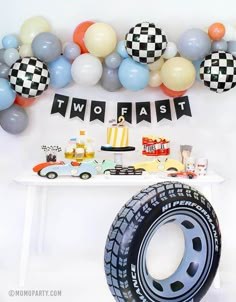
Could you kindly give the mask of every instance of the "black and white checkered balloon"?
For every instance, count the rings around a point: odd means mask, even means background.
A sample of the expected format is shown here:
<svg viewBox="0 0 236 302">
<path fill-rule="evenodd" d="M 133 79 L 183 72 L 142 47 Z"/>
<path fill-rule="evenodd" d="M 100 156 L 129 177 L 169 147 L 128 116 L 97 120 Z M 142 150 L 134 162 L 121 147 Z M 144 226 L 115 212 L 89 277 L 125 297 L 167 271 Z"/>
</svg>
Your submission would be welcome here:
<svg viewBox="0 0 236 302">
<path fill-rule="evenodd" d="M 220 93 L 227 91 L 236 86 L 236 58 L 232 54 L 222 51 L 218 51 L 210 54 L 206 56 L 204 60 L 200 66 L 200 77 L 203 82 L 205 86 L 209 87 L 210 90 Z"/>
<path fill-rule="evenodd" d="M 46 64 L 42 61 L 35 57 L 25 57 L 18 60 L 11 66 L 9 73 L 9 79 L 12 89 L 16 91 L 16 93 L 20 95 L 25 98 L 32 98 L 41 95 L 48 87 L 50 80 L 50 75 Z"/>
<path fill-rule="evenodd" d="M 167 38 L 165 34 L 162 29 L 158 27 L 154 23 L 144 22 L 138 24 L 134 27 L 130 29 L 129 33 L 126 36 L 126 48 L 129 55 L 132 59 L 138 62 L 148 64 L 152 63 L 160 58 L 164 52 L 167 46 Z"/>
</svg>

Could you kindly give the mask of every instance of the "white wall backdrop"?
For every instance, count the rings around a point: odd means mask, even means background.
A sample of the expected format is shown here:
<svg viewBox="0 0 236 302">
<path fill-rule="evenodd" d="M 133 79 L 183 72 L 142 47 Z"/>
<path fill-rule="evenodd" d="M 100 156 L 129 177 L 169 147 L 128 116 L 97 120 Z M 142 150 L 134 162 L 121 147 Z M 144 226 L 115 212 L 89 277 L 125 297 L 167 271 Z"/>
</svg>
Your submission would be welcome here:
<svg viewBox="0 0 236 302">
<path fill-rule="evenodd" d="M 184 117 L 177 121 L 164 121 L 158 124 L 154 119 L 151 126 L 146 124 L 130 126 L 130 144 L 140 149 L 142 135 L 147 134 L 166 136 L 171 139 L 174 155 L 178 156 L 177 151 L 180 144 L 192 144 L 195 156 L 206 156 L 209 160 L 209 168 L 216 171 L 225 178 L 225 182 L 214 189 L 214 204 L 221 223 L 223 243 L 221 270 L 234 273 L 236 266 L 235 212 L 236 178 L 235 140 L 236 120 L 236 89 L 220 95 L 208 91 L 202 84 L 196 83 L 188 92 L 193 118 Z M 235 5 L 233 0 L 217 1 L 165 1 L 161 0 L 137 1 L 110 1 L 106 0 L 94 1 L 88 0 L 52 1 L 40 0 L 42 1 L 13 0 L 4 3 L 0 20 L 0 38 L 9 33 L 17 33 L 25 19 L 38 14 L 48 19 L 52 25 L 54 31 L 64 42 L 72 40 L 73 29 L 81 22 L 87 20 L 101 21 L 111 24 L 117 31 L 119 38 L 123 38 L 130 27 L 141 21 L 147 20 L 159 23 L 166 32 L 170 40 L 176 41 L 182 32 L 193 27 L 203 28 L 218 20 L 224 23 L 236 24 Z M 50 89 L 33 106 L 27 109 L 30 119 L 30 124 L 26 131 L 18 136 L 9 135 L 0 128 L 0 270 L 17 270 L 23 225 L 26 190 L 12 181 L 15 177 L 30 170 L 33 165 L 43 160 L 44 155 L 39 147 L 43 144 L 54 144 L 64 146 L 69 138 L 77 135 L 80 128 L 86 129 L 91 137 L 95 138 L 97 149 L 106 142 L 106 125 L 88 122 L 88 111 L 85 122 L 74 119 L 70 120 L 57 115 L 51 116 L 50 112 L 55 91 Z M 47 210 L 46 231 L 44 253 L 52 255 L 64 254 L 68 256 L 96 251 L 101 258 L 108 228 L 118 210 L 139 188 L 126 188 L 122 190 L 114 188 L 85 190 L 87 189 L 50 188 Z M 152 101 L 166 98 L 157 88 L 134 93 L 123 90 L 116 93 L 109 93 L 99 86 L 87 89 L 76 85 L 71 85 L 56 92 L 83 98 L 107 101 L 107 111 L 106 122 L 116 113 L 116 101 Z M 37 232 L 37 212 L 35 213 L 32 252 L 34 254 Z M 132 157 L 140 161 L 141 157 L 137 151 Z M 105 158 L 106 154 L 97 151 L 98 158 Z M 127 162 L 131 160 L 131 155 L 127 155 Z"/>
</svg>

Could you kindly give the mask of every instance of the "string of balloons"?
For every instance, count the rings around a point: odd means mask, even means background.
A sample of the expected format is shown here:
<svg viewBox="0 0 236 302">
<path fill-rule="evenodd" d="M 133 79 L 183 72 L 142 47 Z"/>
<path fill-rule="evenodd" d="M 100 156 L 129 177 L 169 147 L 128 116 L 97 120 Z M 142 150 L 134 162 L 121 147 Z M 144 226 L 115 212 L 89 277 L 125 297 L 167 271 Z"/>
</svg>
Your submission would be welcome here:
<svg viewBox="0 0 236 302">
<path fill-rule="evenodd" d="M 61 40 L 54 34 L 48 21 L 42 17 L 33 17 L 26 20 L 22 25 L 18 35 L 8 34 L 2 38 L 2 47 L 0 51 L 0 124 L 5 131 L 12 134 L 22 133 L 28 124 L 28 117 L 24 107 L 32 105 L 41 94 L 50 86 L 56 89 L 64 88 L 73 82 L 88 87 L 100 84 L 105 90 L 113 92 L 123 88 L 133 91 L 140 91 L 148 86 L 162 90 L 167 96 L 174 97 L 183 96 L 196 80 L 201 81 L 209 89 L 218 93 L 228 91 L 236 85 L 236 29 L 232 26 L 223 24 L 218 22 L 211 25 L 205 30 L 196 28 L 188 30 L 181 34 L 177 43 L 168 40 L 167 35 L 163 29 L 151 22 L 142 22 L 137 24 L 130 29 L 122 41 L 117 41 L 117 35 L 113 27 L 106 23 L 87 21 L 81 23 L 74 29 L 72 41 L 62 44 Z"/>
</svg>

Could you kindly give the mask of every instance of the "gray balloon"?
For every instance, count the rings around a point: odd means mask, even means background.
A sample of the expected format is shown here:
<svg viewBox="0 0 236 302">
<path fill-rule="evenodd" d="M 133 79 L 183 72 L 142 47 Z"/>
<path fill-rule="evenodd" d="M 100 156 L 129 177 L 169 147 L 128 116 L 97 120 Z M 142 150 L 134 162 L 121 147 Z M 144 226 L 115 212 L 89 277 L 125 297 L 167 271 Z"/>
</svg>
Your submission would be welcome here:
<svg viewBox="0 0 236 302">
<path fill-rule="evenodd" d="M 234 56 L 236 57 L 236 41 L 229 41 L 228 44 L 228 49 L 227 49 L 229 53 L 230 53 Z"/>
<path fill-rule="evenodd" d="M 113 92 L 119 90 L 122 86 L 119 79 L 118 74 L 118 69 L 114 69 L 108 68 L 105 66 L 104 65 L 103 72 L 101 79 L 101 83 L 102 87 L 108 91 Z"/>
<path fill-rule="evenodd" d="M 6 62 L 4 60 L 4 56 L 5 50 L 6 49 L 2 48 L 0 50 L 0 62 L 4 62 L 2 63 Z"/>
<path fill-rule="evenodd" d="M 11 134 L 18 134 L 24 131 L 28 125 L 28 120 L 29 122 L 28 116 L 25 110 L 21 107 L 17 105 L 12 105 L 11 107 L 5 110 L 1 111 L 0 112 L 0 124 L 5 131 Z"/>
<path fill-rule="evenodd" d="M 8 79 L 9 70 L 10 68 L 9 66 L 5 64 L 0 62 L 0 78 L 3 78 Z"/>
<path fill-rule="evenodd" d="M 66 44 L 64 48 L 63 54 L 67 59 L 72 60 L 76 59 L 81 53 L 81 51 L 80 47 L 76 44 L 72 42 L 70 42 Z"/>
<path fill-rule="evenodd" d="M 61 42 L 57 37 L 57 36 L 49 32 L 44 32 L 39 34 L 33 39 L 32 46 L 32 50 L 34 55 L 38 58 L 45 62 L 50 62 L 54 60 L 61 55 L 62 51 L 62 46 Z"/>
<path fill-rule="evenodd" d="M 120 65 L 122 61 L 122 59 L 120 55 L 118 53 L 114 52 L 115 53 L 112 53 L 105 58 L 105 63 L 108 68 L 117 69 Z"/>
<path fill-rule="evenodd" d="M 212 48 L 211 46 L 212 51 L 227 51 L 228 46 L 226 41 L 222 39 L 218 41 L 213 41 L 212 44 Z"/>
</svg>

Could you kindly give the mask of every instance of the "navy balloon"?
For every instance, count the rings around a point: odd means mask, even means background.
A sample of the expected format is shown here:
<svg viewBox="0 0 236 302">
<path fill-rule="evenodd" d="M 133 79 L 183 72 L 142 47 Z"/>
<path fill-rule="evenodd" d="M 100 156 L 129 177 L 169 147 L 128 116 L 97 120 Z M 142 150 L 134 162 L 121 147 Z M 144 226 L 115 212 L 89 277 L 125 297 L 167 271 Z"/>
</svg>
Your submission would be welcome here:
<svg viewBox="0 0 236 302">
<path fill-rule="evenodd" d="M 149 81 L 149 76 L 150 78 L 149 71 L 147 65 L 141 64 L 137 62 L 136 62 L 130 58 L 126 58 L 128 59 L 124 59 L 119 68 L 118 75 L 119 75 L 119 79 L 122 85 L 127 89 L 133 91 L 137 91 L 143 89 L 148 85 Z"/>
<path fill-rule="evenodd" d="M 23 108 L 19 106 L 14 104 L 9 108 L 0 112 L 0 124 L 3 129 L 7 132 L 11 134 L 18 134 L 24 131 L 28 125 L 29 120 L 26 112 Z"/>
<path fill-rule="evenodd" d="M 55 60 L 49 63 L 48 66 L 50 74 L 50 85 L 54 87 L 55 88 L 62 88 L 66 86 L 72 82 L 71 69 L 71 64 L 68 59 L 67 60 L 64 56 L 60 56 Z"/>
</svg>

